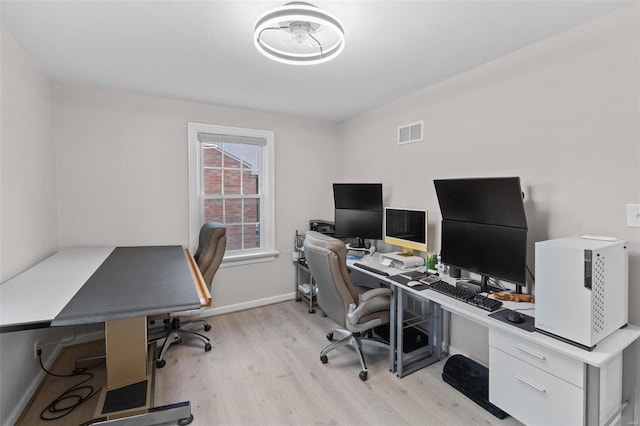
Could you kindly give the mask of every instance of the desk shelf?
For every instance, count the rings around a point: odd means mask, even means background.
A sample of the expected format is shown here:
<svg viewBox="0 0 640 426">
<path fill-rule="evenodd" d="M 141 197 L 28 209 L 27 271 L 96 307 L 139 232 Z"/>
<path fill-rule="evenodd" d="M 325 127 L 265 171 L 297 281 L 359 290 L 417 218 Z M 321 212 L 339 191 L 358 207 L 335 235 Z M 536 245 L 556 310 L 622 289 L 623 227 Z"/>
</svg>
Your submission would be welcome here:
<svg viewBox="0 0 640 426">
<path fill-rule="evenodd" d="M 294 242 L 294 256 L 295 278 L 295 286 L 294 291 L 296 296 L 295 300 L 299 302 L 305 300 L 309 305 L 308 313 L 315 313 L 315 307 L 317 303 L 316 297 L 317 293 L 317 287 L 313 279 L 313 277 L 305 259 L 303 243 L 304 241 L 304 235 L 300 234 L 296 231 Z"/>
</svg>

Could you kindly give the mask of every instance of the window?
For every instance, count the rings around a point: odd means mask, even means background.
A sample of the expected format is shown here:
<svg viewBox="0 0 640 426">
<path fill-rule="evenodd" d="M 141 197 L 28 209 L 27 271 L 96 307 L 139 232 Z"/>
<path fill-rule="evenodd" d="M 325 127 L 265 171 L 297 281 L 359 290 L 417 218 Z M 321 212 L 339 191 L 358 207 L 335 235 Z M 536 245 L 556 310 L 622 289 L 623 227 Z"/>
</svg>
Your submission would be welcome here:
<svg viewBox="0 0 640 426">
<path fill-rule="evenodd" d="M 188 124 L 189 151 L 189 174 L 190 246 L 193 251 L 197 248 L 199 230 L 202 224 L 209 221 L 223 222 L 227 228 L 227 246 L 224 264 L 272 260 L 277 254 L 275 250 L 274 177 L 274 132 L 270 131 L 193 123 Z"/>
</svg>

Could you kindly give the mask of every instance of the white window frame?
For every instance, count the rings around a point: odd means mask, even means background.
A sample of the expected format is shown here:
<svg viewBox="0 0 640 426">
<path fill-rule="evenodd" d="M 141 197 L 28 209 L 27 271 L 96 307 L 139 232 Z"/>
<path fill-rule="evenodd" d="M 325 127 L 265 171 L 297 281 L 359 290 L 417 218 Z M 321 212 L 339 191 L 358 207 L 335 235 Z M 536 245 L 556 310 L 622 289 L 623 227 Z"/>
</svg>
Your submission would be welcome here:
<svg viewBox="0 0 640 426">
<path fill-rule="evenodd" d="M 260 216 L 260 234 L 261 247 L 236 252 L 226 253 L 221 266 L 230 266 L 261 262 L 272 261 L 277 257 L 278 253 L 275 248 L 275 135 L 274 131 L 188 122 L 188 156 L 189 190 L 189 246 L 193 254 L 197 248 L 200 228 L 204 221 L 204 204 L 202 178 L 203 174 L 201 152 L 201 143 L 198 138 L 198 133 L 211 133 L 242 137 L 263 138 L 267 144 L 260 146 L 259 165 L 260 175 L 258 191 L 261 195 Z"/>
</svg>

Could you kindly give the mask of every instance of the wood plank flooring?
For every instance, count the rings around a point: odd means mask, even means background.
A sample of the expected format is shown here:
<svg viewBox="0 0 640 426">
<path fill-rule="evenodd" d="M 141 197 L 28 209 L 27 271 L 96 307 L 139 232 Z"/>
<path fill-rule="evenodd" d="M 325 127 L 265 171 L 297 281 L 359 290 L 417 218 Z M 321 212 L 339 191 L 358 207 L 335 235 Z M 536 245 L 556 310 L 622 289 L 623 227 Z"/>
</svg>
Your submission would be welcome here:
<svg viewBox="0 0 640 426">
<path fill-rule="evenodd" d="M 441 380 L 442 362 L 400 379 L 389 372 L 387 352 L 376 348 L 368 349 L 369 379 L 364 383 L 357 377 L 361 367 L 352 349 L 342 348 L 329 353 L 329 364 L 321 364 L 318 353 L 328 342 L 325 335 L 335 324 L 319 312 L 308 315 L 305 303 L 291 301 L 210 318 L 212 346 L 211 352 L 205 353 L 198 341 L 185 341 L 169 350 L 165 367 L 156 371 L 155 406 L 191 400 L 194 426 L 225 425 L 492 425 L 508 426 L 521 424 L 512 418 L 498 420 Z M 21 425 L 38 425 L 37 420 L 42 404 L 39 400 L 49 401 L 58 394 L 44 388 L 28 413 L 35 412 L 35 416 L 25 416 Z M 89 402 L 87 407 L 60 423 L 45 422 L 49 425 L 74 425 L 90 418 L 95 402 Z M 91 414 L 82 419 L 83 411 Z"/>
</svg>

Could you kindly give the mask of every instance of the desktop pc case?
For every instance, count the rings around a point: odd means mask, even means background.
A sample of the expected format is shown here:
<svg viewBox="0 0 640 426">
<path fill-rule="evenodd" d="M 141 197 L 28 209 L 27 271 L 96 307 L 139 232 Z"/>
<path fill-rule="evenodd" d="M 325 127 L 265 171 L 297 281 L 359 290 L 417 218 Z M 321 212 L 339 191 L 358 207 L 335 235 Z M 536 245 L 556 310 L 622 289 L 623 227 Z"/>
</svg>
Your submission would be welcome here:
<svg viewBox="0 0 640 426">
<path fill-rule="evenodd" d="M 538 242 L 535 245 L 535 298 L 535 324 L 536 330 L 589 350 L 617 329 L 626 325 L 628 320 L 628 257 L 627 242 L 603 237 L 570 237 Z"/>
</svg>

